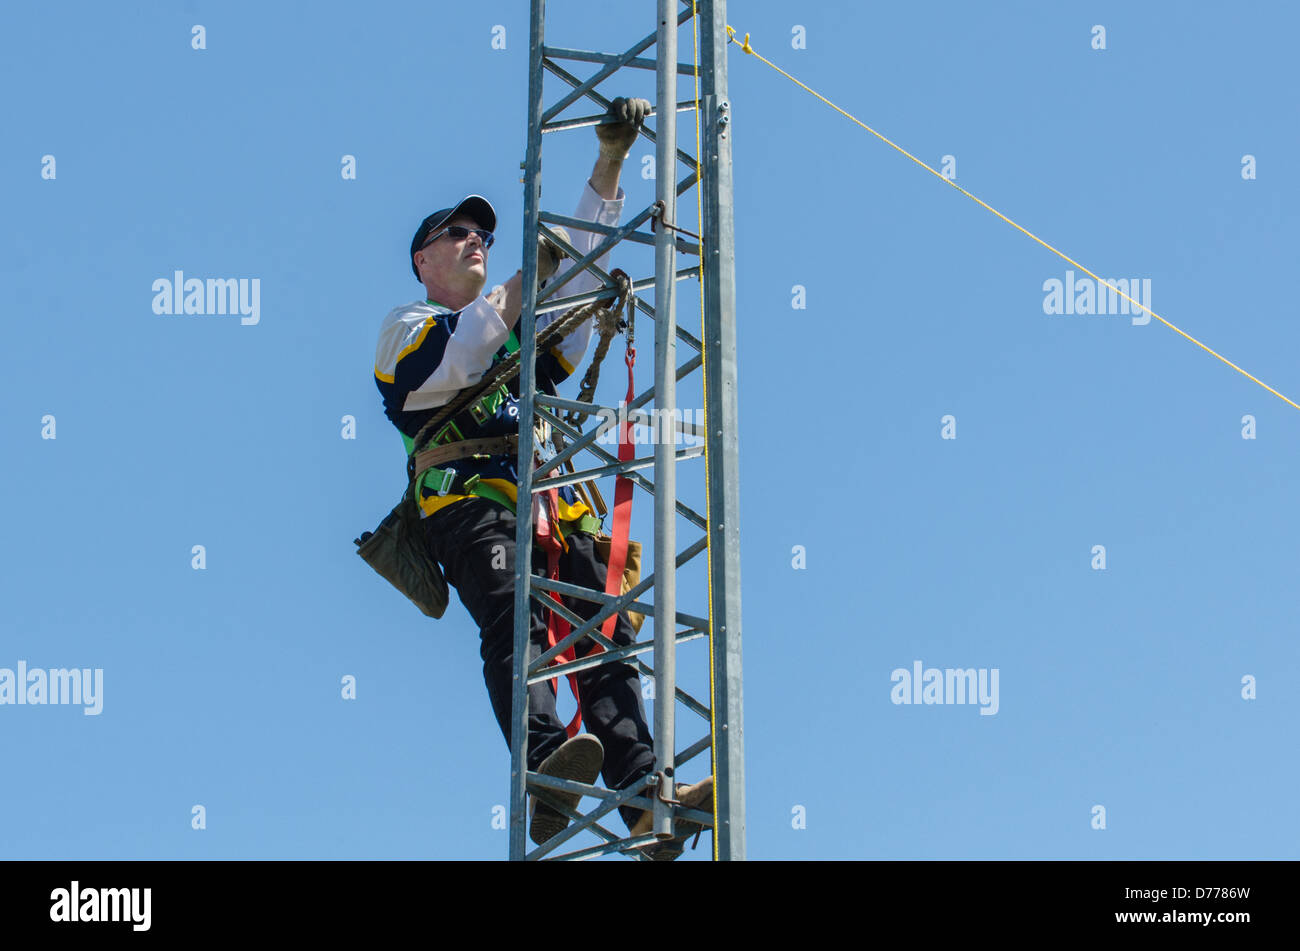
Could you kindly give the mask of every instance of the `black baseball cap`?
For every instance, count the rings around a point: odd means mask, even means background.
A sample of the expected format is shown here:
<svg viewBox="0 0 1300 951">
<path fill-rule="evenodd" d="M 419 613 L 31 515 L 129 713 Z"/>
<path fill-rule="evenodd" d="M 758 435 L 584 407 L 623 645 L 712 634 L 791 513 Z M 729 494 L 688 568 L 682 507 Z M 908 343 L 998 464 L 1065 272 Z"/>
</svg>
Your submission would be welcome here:
<svg viewBox="0 0 1300 951">
<path fill-rule="evenodd" d="M 458 214 L 465 214 L 474 219 L 480 226 L 494 233 L 496 225 L 495 211 L 486 199 L 478 195 L 469 195 L 452 207 L 437 211 L 425 218 L 417 230 L 412 241 L 410 253 L 412 270 L 419 281 L 420 277 L 413 260 L 414 254 L 418 251 L 430 235 L 440 229 L 444 222 Z"/>
</svg>

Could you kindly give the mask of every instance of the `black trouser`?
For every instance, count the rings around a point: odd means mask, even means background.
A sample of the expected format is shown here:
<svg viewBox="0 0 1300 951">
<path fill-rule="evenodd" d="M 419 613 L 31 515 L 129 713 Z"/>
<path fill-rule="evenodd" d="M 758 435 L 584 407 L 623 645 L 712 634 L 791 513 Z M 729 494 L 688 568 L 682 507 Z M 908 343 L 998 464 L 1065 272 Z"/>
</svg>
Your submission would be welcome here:
<svg viewBox="0 0 1300 951">
<path fill-rule="evenodd" d="M 499 726 L 509 745 L 512 707 L 514 584 L 517 521 L 513 513 L 494 501 L 475 497 L 447 505 L 422 520 L 429 548 L 480 630 L 484 677 Z M 607 663 L 577 673 L 584 728 L 600 740 L 605 750 L 602 774 L 607 789 L 623 789 L 654 768 L 653 743 L 643 709 L 638 671 L 626 663 Z M 529 686 L 527 769 L 533 770 L 568 738 L 559 716 L 550 680 Z M 604 591 L 607 567 L 594 556 L 592 536 L 576 533 L 566 536 L 569 551 L 560 553 L 559 580 Z M 530 662 L 547 649 L 547 610 L 534 598 L 531 608 Z M 612 639 L 620 646 L 633 643 L 636 634 L 624 612 L 619 612 Z M 563 596 L 563 605 L 587 620 L 599 610 L 597 603 Z M 535 543 L 532 557 L 533 575 L 547 575 L 547 555 Z M 575 645 L 579 658 L 591 652 L 594 641 L 585 637 Z M 641 810 L 624 806 L 620 811 L 630 826 Z"/>
</svg>

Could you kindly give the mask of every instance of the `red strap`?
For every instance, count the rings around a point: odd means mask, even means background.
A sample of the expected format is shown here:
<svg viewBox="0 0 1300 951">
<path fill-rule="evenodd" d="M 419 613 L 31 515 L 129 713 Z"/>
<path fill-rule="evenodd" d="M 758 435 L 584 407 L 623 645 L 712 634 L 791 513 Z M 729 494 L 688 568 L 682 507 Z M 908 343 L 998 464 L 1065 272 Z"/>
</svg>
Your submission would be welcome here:
<svg viewBox="0 0 1300 951">
<path fill-rule="evenodd" d="M 538 494 L 545 504 L 544 516 L 537 520 L 537 537 L 548 556 L 548 577 L 553 580 L 559 580 L 559 555 L 567 546 L 558 534 L 558 490 L 554 488 Z M 570 625 L 555 610 L 549 610 L 547 631 L 548 647 L 553 647 L 571 632 Z M 581 726 L 581 703 L 575 674 L 568 674 L 567 678 L 578 709 L 573 719 L 565 728 L 569 738 L 576 736 Z M 552 665 L 576 660 L 576 649 L 572 645 L 553 659 Z M 556 603 L 562 603 L 559 595 L 554 592 L 547 592 Z M 554 694 L 558 689 L 556 679 L 552 678 L 551 687 Z"/>
<path fill-rule="evenodd" d="M 620 473 L 616 481 L 614 512 L 610 554 L 605 589 L 606 595 L 617 596 L 622 593 L 621 588 L 626 562 L 630 524 L 633 483 L 626 475 Z M 631 436 L 631 424 L 625 413 L 620 429 L 618 457 L 621 463 L 634 458 L 634 447 Z M 629 406 L 635 397 L 633 373 L 636 352 L 634 347 L 629 346 L 624 360 L 628 368 L 628 386 L 624 405 Z M 618 614 L 611 614 L 603 623 L 602 634 L 607 638 L 612 638 Z"/>
</svg>

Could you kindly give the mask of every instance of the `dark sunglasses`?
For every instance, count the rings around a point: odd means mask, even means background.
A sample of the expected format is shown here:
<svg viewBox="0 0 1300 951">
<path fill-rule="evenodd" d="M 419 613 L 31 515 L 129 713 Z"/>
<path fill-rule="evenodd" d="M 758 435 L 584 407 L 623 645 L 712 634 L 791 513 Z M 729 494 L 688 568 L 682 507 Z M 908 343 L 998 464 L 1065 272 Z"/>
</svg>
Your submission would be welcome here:
<svg viewBox="0 0 1300 951">
<path fill-rule="evenodd" d="M 477 234 L 482 242 L 485 250 L 491 247 L 494 241 L 494 233 L 481 229 L 471 229 L 461 226 L 449 226 L 426 240 L 421 246 L 420 250 L 424 249 L 444 234 L 449 234 L 453 239 L 462 240 L 466 238 L 472 233 Z"/>
</svg>

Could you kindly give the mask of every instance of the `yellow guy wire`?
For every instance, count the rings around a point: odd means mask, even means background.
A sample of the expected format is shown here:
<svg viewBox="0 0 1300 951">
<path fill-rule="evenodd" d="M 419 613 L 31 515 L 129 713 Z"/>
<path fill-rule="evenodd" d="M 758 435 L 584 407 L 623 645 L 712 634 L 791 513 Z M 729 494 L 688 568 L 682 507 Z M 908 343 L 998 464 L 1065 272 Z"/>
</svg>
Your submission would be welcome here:
<svg viewBox="0 0 1300 951">
<path fill-rule="evenodd" d="M 707 335 L 705 331 L 704 251 L 702 196 L 703 181 L 700 157 L 702 153 L 699 88 L 698 12 L 695 0 L 692 0 L 692 24 L 696 149 L 697 230 L 699 235 L 699 284 L 700 288 L 702 401 L 705 438 L 705 468 L 706 512 L 710 511 L 709 507 L 707 435 L 708 431 L 707 402 L 707 363 L 705 357 L 707 346 Z M 706 532 L 706 556 L 707 560 L 706 581 L 710 627 L 709 666 L 711 737 L 716 736 L 716 702 L 714 656 L 712 642 L 713 596 L 710 532 Z M 714 822 L 713 839 L 713 857 L 716 862 L 719 857 L 717 828 L 718 820 L 717 785 L 715 780 L 713 789 L 712 810 Z M 710 742 L 711 775 L 717 776 L 716 744 Z"/>
<path fill-rule="evenodd" d="M 1050 251 L 1099 282 L 1205 351 L 1295 408 L 1300 409 L 1298 404 L 1168 321 L 1097 275 L 1093 272 L 989 205 L 889 139 L 816 92 L 805 84 L 778 67 L 751 48 L 747 32 L 743 42 L 736 39 L 736 30 L 728 24 L 727 29 L 729 41 L 740 45 L 743 52 L 754 56 L 885 143 Z"/>
</svg>

